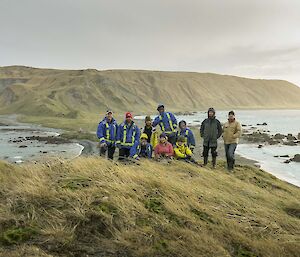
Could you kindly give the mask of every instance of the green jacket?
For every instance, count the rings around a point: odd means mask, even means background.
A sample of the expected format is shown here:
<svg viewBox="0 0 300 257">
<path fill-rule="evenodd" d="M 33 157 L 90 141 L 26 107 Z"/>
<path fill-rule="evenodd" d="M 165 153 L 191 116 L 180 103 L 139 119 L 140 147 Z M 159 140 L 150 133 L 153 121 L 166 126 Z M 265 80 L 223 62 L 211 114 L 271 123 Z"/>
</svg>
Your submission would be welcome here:
<svg viewBox="0 0 300 257">
<path fill-rule="evenodd" d="M 203 139 L 203 146 L 213 147 L 217 147 L 217 140 L 222 134 L 222 127 L 220 121 L 214 117 L 212 118 L 208 118 L 203 121 L 200 128 L 200 135 Z"/>
</svg>

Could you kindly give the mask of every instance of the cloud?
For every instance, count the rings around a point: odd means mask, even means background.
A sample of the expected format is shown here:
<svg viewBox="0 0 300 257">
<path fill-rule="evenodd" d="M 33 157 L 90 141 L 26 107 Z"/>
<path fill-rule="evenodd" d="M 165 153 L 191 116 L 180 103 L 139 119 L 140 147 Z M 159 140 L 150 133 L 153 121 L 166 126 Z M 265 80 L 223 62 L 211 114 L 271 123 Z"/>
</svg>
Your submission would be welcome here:
<svg viewBox="0 0 300 257">
<path fill-rule="evenodd" d="M 138 69 L 207 71 L 253 77 L 286 79 L 300 84 L 299 66 L 300 22 L 300 0 L 253 0 L 249 1 L 231 0 L 222 1 L 216 0 L 125 0 L 50 0 L 29 0 L 25 1 L 9 0 L 1 0 L 0 5 L 0 65 L 21 64 L 42 67 L 65 68 L 93 68 L 104 69 L 121 68 Z"/>
</svg>

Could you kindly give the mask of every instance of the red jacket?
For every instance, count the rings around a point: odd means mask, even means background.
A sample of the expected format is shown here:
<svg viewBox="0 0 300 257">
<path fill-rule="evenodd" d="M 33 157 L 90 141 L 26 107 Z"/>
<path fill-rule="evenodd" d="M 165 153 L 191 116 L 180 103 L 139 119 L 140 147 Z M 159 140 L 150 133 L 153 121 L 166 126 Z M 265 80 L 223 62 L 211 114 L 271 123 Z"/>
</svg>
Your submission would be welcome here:
<svg viewBox="0 0 300 257">
<path fill-rule="evenodd" d="M 172 144 L 168 142 L 165 143 L 167 144 L 162 144 L 160 143 L 156 146 L 154 151 L 155 153 L 155 155 L 160 155 L 164 154 L 168 156 L 173 156 L 174 154 L 174 152 Z"/>
</svg>

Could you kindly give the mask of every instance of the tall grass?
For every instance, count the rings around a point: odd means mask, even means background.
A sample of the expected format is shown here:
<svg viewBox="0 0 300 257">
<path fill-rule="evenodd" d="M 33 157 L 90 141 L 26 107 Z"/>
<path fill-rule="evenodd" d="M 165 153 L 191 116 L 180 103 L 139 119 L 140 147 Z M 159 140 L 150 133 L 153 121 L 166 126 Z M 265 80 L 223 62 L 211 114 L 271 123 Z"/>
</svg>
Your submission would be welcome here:
<svg viewBox="0 0 300 257">
<path fill-rule="evenodd" d="M 172 257 L 197 256 L 275 256 L 299 256 L 300 248 L 300 189 L 281 181 L 271 175 L 253 167 L 239 166 L 234 174 L 227 173 L 222 162 L 213 170 L 175 161 L 169 165 L 144 161 L 139 165 L 125 165 L 94 157 L 85 158 L 81 157 L 71 161 L 51 160 L 42 164 L 30 164 L 18 166 L 0 162 L 0 256 L 7 256 L 168 256 Z"/>
</svg>

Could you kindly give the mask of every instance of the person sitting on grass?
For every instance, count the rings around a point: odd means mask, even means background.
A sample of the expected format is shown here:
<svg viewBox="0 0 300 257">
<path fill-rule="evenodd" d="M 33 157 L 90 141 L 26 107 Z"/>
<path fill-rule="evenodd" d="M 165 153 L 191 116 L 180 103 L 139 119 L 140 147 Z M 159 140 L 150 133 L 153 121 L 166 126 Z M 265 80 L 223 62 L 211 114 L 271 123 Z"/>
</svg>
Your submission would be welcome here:
<svg viewBox="0 0 300 257">
<path fill-rule="evenodd" d="M 180 129 L 177 133 L 177 138 L 181 136 L 183 136 L 185 137 L 187 146 L 191 149 L 192 153 L 193 152 L 196 144 L 195 143 L 195 138 L 193 133 L 191 129 L 188 128 L 185 120 L 181 120 L 179 123 L 179 127 Z"/>
<path fill-rule="evenodd" d="M 191 150 L 187 145 L 185 136 L 179 136 L 177 140 L 176 144 L 174 148 L 175 158 L 179 160 L 193 160 L 192 157 L 193 154 Z"/>
<path fill-rule="evenodd" d="M 155 148 L 154 152 L 155 154 L 155 159 L 158 160 L 162 158 L 165 158 L 170 159 L 173 157 L 174 153 L 173 147 L 171 143 L 168 142 L 168 138 L 167 138 L 166 134 L 162 133 L 159 138 L 159 142 Z"/>
<path fill-rule="evenodd" d="M 140 138 L 140 143 L 138 147 L 137 152 L 139 158 L 147 158 L 151 159 L 152 158 L 152 154 L 153 150 L 152 146 L 149 142 L 148 144 L 148 138 L 147 134 L 143 133 Z"/>
</svg>

